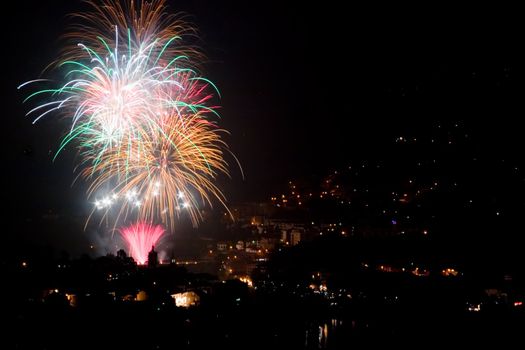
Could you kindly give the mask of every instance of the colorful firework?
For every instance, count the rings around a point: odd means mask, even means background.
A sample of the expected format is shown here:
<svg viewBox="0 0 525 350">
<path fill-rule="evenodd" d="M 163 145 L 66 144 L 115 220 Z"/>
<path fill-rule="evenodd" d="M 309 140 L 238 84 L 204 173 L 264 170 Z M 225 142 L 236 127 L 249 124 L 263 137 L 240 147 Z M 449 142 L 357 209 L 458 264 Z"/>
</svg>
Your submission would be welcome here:
<svg viewBox="0 0 525 350">
<path fill-rule="evenodd" d="M 155 43 L 152 49 L 152 55 L 158 57 L 187 57 L 186 63 L 196 68 L 204 58 L 199 49 L 194 43 L 198 41 L 198 32 L 184 20 L 184 16 L 180 14 L 174 14 L 167 11 L 166 0 L 154 0 L 150 1 L 140 0 L 105 0 L 93 1 L 89 0 L 85 3 L 93 10 L 73 14 L 74 23 L 64 37 L 70 46 L 64 49 L 61 56 L 62 60 L 76 60 L 85 58 L 85 54 L 73 48 L 76 44 L 81 43 L 97 52 L 103 52 L 109 47 L 118 47 L 118 51 L 129 56 L 145 44 Z M 109 32 L 116 34 L 108 36 Z"/>
<path fill-rule="evenodd" d="M 59 67 L 66 68 L 64 84 L 57 88 L 42 89 L 28 96 L 25 102 L 46 94 L 52 96 L 52 101 L 38 105 L 26 114 L 37 114 L 34 122 L 55 111 L 64 111 L 71 121 L 71 127 L 57 151 L 57 155 L 68 145 L 78 141 L 81 175 L 91 181 L 89 195 L 93 196 L 103 189 L 109 189 L 111 196 L 95 201 L 96 208 L 107 210 L 118 198 L 129 197 L 116 212 L 115 226 L 120 218 L 129 216 L 131 206 L 136 209 L 139 220 L 159 220 L 172 226 L 182 207 L 187 209 L 195 226 L 200 219 L 199 203 L 211 205 L 213 197 L 225 206 L 225 197 L 213 182 L 219 173 L 227 174 L 227 166 L 222 154 L 227 148 L 221 137 L 224 131 L 218 128 L 214 120 L 218 115 L 216 106 L 210 103 L 218 91 L 213 83 L 198 74 L 195 63 L 201 56 L 193 46 L 184 46 L 181 42 L 182 36 L 195 34 L 194 30 L 176 17 L 165 14 L 165 0 L 143 1 L 107 0 L 102 7 L 91 1 L 94 11 L 75 16 L 83 20 L 65 38 L 79 44 L 66 48 Z M 35 80 L 22 85 L 38 83 L 42 80 Z"/>
<path fill-rule="evenodd" d="M 149 135 L 142 139 L 140 159 L 129 155 L 107 153 L 95 165 L 84 170 L 86 178 L 91 174 L 96 173 L 90 187 L 90 192 L 97 193 L 108 183 L 113 183 L 113 192 L 96 203 L 99 209 L 108 209 L 117 198 L 125 199 L 118 207 L 118 217 L 126 218 L 131 211 L 136 211 L 143 220 L 160 220 L 165 223 L 173 224 L 182 211 L 186 209 L 195 225 L 200 219 L 199 203 L 203 202 L 212 206 L 212 196 L 225 205 L 224 195 L 211 180 L 215 177 L 217 171 L 223 172 L 227 171 L 221 148 L 220 131 L 212 124 L 195 114 L 182 118 L 165 118 L 157 134 Z"/>
<path fill-rule="evenodd" d="M 146 263 L 148 258 L 148 254 L 161 239 L 165 232 L 164 228 L 159 225 L 154 225 L 143 222 L 140 222 L 123 228 L 119 231 L 128 246 L 129 253 L 138 264 L 142 265 Z"/>
</svg>

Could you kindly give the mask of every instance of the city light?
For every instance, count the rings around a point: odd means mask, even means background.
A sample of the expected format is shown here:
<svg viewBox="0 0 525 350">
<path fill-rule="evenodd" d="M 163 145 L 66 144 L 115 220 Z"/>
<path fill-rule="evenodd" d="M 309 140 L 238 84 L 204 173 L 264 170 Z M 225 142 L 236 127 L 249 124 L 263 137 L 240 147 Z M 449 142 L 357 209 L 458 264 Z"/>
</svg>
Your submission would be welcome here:
<svg viewBox="0 0 525 350">
<path fill-rule="evenodd" d="M 199 302 L 200 298 L 196 293 L 192 291 L 188 291 L 188 292 L 172 294 L 171 296 L 174 300 L 176 306 L 179 307 L 188 308 L 192 306 L 196 306 Z"/>
</svg>

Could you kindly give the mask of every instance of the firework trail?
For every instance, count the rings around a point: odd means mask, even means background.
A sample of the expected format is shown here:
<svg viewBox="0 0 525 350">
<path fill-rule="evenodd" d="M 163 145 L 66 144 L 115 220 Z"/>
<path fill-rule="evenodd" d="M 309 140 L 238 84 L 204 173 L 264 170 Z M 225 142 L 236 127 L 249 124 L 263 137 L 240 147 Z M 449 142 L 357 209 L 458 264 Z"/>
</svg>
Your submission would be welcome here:
<svg viewBox="0 0 525 350">
<path fill-rule="evenodd" d="M 184 20 L 184 16 L 177 14 L 172 14 L 167 11 L 166 0 L 155 0 L 151 1 L 137 0 L 107 0 L 105 1 L 85 1 L 91 10 L 71 15 L 74 23 L 64 37 L 71 47 L 66 47 L 61 54 L 63 60 L 75 60 L 85 58 L 85 53 L 71 48 L 81 43 L 97 52 L 104 52 L 108 47 L 117 48 L 119 52 L 131 56 L 131 52 L 137 52 L 141 46 L 153 43 L 152 55 L 161 59 L 181 57 L 187 58 L 186 65 L 197 67 L 204 57 L 197 46 L 190 42 L 198 40 L 198 32 Z"/>
<path fill-rule="evenodd" d="M 184 44 L 183 37 L 195 36 L 195 31 L 177 16 L 165 13 L 165 0 L 143 1 L 106 0 L 103 4 L 89 2 L 93 11 L 74 15 L 79 21 L 65 37 L 68 42 L 77 43 L 66 47 L 57 66 L 64 72 L 64 83 L 58 87 L 45 88 L 30 94 L 24 101 L 38 100 L 44 96 L 50 98 L 29 111 L 26 115 L 34 115 L 34 123 L 49 114 L 60 113 L 70 121 L 70 128 L 58 148 L 57 155 L 66 147 L 76 145 L 80 154 L 79 173 L 90 182 L 89 196 L 94 199 L 103 188 L 107 193 L 103 199 L 95 199 L 95 208 L 106 210 L 103 218 L 115 213 L 115 223 L 134 212 L 139 220 L 159 220 L 172 227 L 182 208 L 187 210 L 194 225 L 201 219 L 199 206 L 210 204 L 214 198 L 227 208 L 224 196 L 214 183 L 218 173 L 228 174 L 227 165 L 223 157 L 224 151 L 229 152 L 221 137 L 226 132 L 217 126 L 217 106 L 211 102 L 219 93 L 214 84 L 200 75 L 197 69 L 202 56 L 194 46 Z M 29 84 L 50 83 L 39 79 L 22 84 L 19 88 Z M 122 205 L 113 213 L 110 209 L 117 201 Z M 116 201 L 125 196 L 128 200 Z"/>
<path fill-rule="evenodd" d="M 89 174 L 99 172 L 96 167 L 102 169 L 90 185 L 90 192 L 98 192 L 107 182 L 118 180 L 108 201 L 98 203 L 101 210 L 113 203 L 111 199 L 126 198 L 118 208 L 118 215 L 125 219 L 130 212 L 138 211 L 142 219 L 151 221 L 160 218 L 162 222 L 173 224 L 183 210 L 187 210 L 194 224 L 201 219 L 198 208 L 200 201 L 212 205 L 212 197 L 217 199 L 225 206 L 225 199 L 222 193 L 210 179 L 216 175 L 215 171 L 227 171 L 221 148 L 222 143 L 219 132 L 214 125 L 196 115 L 184 118 L 166 118 L 161 124 L 160 135 L 146 136 L 142 143 L 141 159 L 134 159 L 126 155 L 108 153 L 93 167 L 88 167 L 83 171 Z M 158 213 L 159 208 L 165 209 Z"/>
<path fill-rule="evenodd" d="M 142 265 L 146 263 L 148 258 L 148 254 L 153 247 L 157 244 L 164 234 L 165 232 L 164 228 L 159 225 L 154 225 L 143 222 L 139 222 L 137 223 L 118 230 L 128 246 L 129 253 L 138 264 Z"/>
</svg>

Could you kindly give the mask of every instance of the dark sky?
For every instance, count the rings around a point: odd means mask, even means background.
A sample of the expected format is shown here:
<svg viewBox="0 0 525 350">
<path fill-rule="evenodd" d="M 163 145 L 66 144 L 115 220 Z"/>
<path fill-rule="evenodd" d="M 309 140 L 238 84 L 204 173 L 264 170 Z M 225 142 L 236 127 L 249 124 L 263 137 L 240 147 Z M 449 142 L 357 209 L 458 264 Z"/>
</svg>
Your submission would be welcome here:
<svg viewBox="0 0 525 350">
<path fill-rule="evenodd" d="M 394 138 L 401 133 L 417 133 L 440 121 L 461 121 L 473 136 L 480 153 L 494 158 L 503 157 L 520 163 L 524 146 L 520 119 L 523 115 L 524 77 L 522 46 L 525 41 L 525 24 L 516 8 L 447 7 L 442 4 L 420 8 L 388 6 L 358 7 L 335 1 L 289 4 L 278 1 L 169 1 L 172 11 L 186 11 L 200 31 L 203 48 L 209 60 L 204 66 L 206 75 L 219 86 L 222 94 L 222 125 L 231 132 L 228 142 L 242 164 L 246 179 L 232 166 L 232 180 L 224 183 L 225 193 L 233 202 L 263 199 L 289 179 L 316 174 L 320 175 L 356 160 L 384 158 Z M 33 126 L 30 119 L 24 117 L 23 94 L 16 90 L 18 84 L 36 77 L 55 56 L 60 47 L 59 37 L 67 25 L 66 14 L 84 8 L 79 0 L 11 2 L 3 13 L 2 95 L 4 115 L 2 146 L 5 216 L 7 228 L 51 210 L 80 218 L 86 210 L 82 184 L 72 186 L 74 154 L 66 154 L 52 165 L 50 151 L 55 151 L 65 123 L 52 116 Z M 500 175 L 489 173 L 487 179 Z"/>
</svg>

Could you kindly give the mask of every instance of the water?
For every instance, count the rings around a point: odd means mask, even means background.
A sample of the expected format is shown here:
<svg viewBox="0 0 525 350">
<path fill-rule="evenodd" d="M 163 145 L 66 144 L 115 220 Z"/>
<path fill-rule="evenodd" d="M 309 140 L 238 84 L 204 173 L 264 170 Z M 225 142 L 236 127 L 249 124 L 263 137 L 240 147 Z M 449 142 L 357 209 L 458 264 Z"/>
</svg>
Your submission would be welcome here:
<svg viewBox="0 0 525 350">
<path fill-rule="evenodd" d="M 353 320 L 345 321 L 335 318 L 329 320 L 318 322 L 312 322 L 308 324 L 305 333 L 305 340 L 304 349 L 334 349 L 338 348 L 350 338 L 352 333 L 352 328 L 354 328 L 356 323 Z"/>
</svg>

